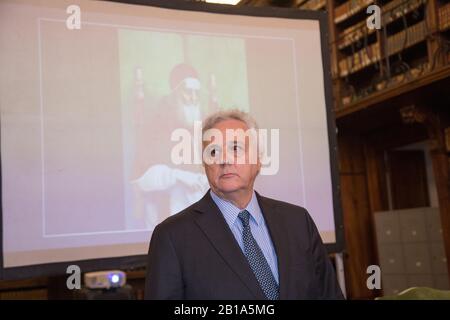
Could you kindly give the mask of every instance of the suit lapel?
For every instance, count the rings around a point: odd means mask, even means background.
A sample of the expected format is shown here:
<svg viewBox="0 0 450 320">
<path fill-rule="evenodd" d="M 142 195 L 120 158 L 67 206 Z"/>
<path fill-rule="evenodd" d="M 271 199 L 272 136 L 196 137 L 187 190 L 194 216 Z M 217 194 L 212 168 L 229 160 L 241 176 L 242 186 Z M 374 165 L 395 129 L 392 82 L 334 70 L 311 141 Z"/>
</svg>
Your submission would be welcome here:
<svg viewBox="0 0 450 320">
<path fill-rule="evenodd" d="M 196 222 L 218 252 L 230 267 L 237 275 L 245 285 L 252 293 L 256 299 L 265 299 L 265 296 L 250 267 L 247 260 L 227 224 L 223 216 L 211 197 L 208 191 L 204 197 L 196 204 L 195 210 L 200 213 L 196 218 Z"/>
<path fill-rule="evenodd" d="M 288 295 L 289 271 L 289 255 L 288 250 L 289 246 L 288 239 L 286 235 L 286 227 L 283 225 L 283 221 L 277 213 L 278 208 L 266 198 L 262 197 L 257 193 L 256 193 L 259 205 L 264 216 L 265 221 L 270 234 L 273 245 L 274 245 L 277 256 L 279 277 L 279 283 L 280 299 L 289 299 Z"/>
</svg>

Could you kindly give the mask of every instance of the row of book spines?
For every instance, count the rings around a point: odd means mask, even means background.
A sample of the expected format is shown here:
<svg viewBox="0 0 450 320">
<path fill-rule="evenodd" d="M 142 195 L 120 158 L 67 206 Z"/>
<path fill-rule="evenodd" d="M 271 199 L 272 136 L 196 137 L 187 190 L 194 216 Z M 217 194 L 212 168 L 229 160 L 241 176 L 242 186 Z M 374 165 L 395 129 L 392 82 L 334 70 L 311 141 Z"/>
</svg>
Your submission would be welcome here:
<svg viewBox="0 0 450 320">
<path fill-rule="evenodd" d="M 356 13 L 364 9 L 369 5 L 373 3 L 373 0 L 350 0 L 352 1 L 348 1 L 341 5 L 335 8 L 334 12 L 335 20 L 334 18 L 335 23 L 338 23 L 346 19 Z"/>
<path fill-rule="evenodd" d="M 339 63 L 340 76 L 343 77 L 350 73 L 355 72 L 379 60 L 380 60 L 380 50 L 379 43 L 375 43 L 357 52 L 352 55 L 340 60 Z"/>
<path fill-rule="evenodd" d="M 354 32 L 347 35 L 341 36 L 338 47 L 340 49 L 350 45 L 350 44 L 363 38 L 375 32 L 377 30 L 375 29 L 364 29 L 360 29 L 355 31 Z"/>
<path fill-rule="evenodd" d="M 383 24 L 392 20 L 392 14 L 399 16 L 403 15 L 419 7 L 426 0 L 411 0 L 407 2 L 404 0 L 396 0 L 391 2 L 390 2 L 384 6 L 381 11 L 383 15 Z M 359 22 L 352 26 L 345 29 L 340 33 L 341 43 L 340 47 L 343 47 L 356 40 L 362 37 L 365 33 L 369 34 L 376 29 L 367 29 L 367 24 L 365 18 L 363 21 Z"/>
<path fill-rule="evenodd" d="M 390 2 L 382 8 L 382 13 L 383 15 L 382 20 L 382 24 L 385 25 L 390 22 L 398 18 L 403 16 L 412 11 L 420 7 L 421 5 L 426 3 L 426 0 L 407 0 L 409 1 L 401 0 L 395 0 L 397 1 Z"/>
<path fill-rule="evenodd" d="M 426 37 L 427 30 L 425 21 L 422 21 L 388 38 L 387 43 L 387 50 L 388 56 L 399 52 L 403 50 L 404 48 L 409 47 L 419 42 L 423 41 Z"/>
<path fill-rule="evenodd" d="M 450 2 L 441 7 L 439 10 L 439 24 L 440 30 L 445 30 L 449 28 L 450 26 Z"/>
<path fill-rule="evenodd" d="M 408 80 L 412 80 L 418 78 L 421 74 L 426 73 L 430 71 L 429 67 L 429 63 L 426 62 L 403 73 L 398 74 L 392 77 L 388 80 L 382 80 L 370 86 L 372 90 L 371 91 L 377 92 L 385 89 L 399 84 Z M 352 102 L 358 100 L 364 96 L 357 94 L 349 94 L 342 96 L 341 102 L 343 106 L 347 105 Z M 369 91 L 368 86 L 362 90 Z"/>
<path fill-rule="evenodd" d="M 350 16 L 365 8 L 369 5 L 373 3 L 373 0 L 351 0 L 335 8 L 334 13 L 335 18 L 335 22 L 340 22 L 344 20 Z M 383 6 L 381 12 L 387 18 L 389 14 L 396 13 L 400 13 L 405 11 L 409 11 L 414 8 L 416 8 L 421 4 L 426 3 L 426 0 L 395 0 L 390 2 Z"/>
<path fill-rule="evenodd" d="M 300 9 L 311 10 L 317 10 L 325 6 L 326 2 L 326 0 L 311 0 L 299 6 Z"/>
<path fill-rule="evenodd" d="M 387 54 L 390 55 L 394 54 L 425 39 L 427 31 L 425 21 L 416 24 L 392 36 L 387 39 Z M 379 43 L 375 43 L 339 61 L 339 75 L 343 77 L 364 67 L 380 59 Z M 368 58 L 370 54 L 371 58 Z"/>
</svg>

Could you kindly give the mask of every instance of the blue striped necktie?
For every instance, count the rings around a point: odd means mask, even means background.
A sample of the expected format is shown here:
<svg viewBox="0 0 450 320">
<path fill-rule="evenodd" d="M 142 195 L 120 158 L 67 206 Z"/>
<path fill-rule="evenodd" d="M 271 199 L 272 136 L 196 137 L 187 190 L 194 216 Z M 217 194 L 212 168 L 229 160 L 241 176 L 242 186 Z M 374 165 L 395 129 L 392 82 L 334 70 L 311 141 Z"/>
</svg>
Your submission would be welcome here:
<svg viewBox="0 0 450 320">
<path fill-rule="evenodd" d="M 238 216 L 242 222 L 243 226 L 243 235 L 244 253 L 256 278 L 268 300 L 278 300 L 279 296 L 279 290 L 278 285 L 271 270 L 269 265 L 256 241 L 252 235 L 249 223 L 250 214 L 246 209 L 245 211 L 240 212 Z"/>
</svg>

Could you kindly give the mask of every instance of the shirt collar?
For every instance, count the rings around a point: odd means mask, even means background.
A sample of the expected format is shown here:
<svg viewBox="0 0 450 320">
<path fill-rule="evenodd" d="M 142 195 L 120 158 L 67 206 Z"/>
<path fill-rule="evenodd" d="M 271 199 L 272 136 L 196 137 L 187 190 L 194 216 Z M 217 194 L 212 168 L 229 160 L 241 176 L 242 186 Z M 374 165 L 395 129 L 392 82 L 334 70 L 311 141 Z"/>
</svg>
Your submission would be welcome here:
<svg viewBox="0 0 450 320">
<path fill-rule="evenodd" d="M 225 219 L 229 225 L 234 224 L 238 218 L 239 213 L 244 210 L 247 210 L 250 214 L 251 219 L 258 225 L 260 225 L 262 221 L 263 216 L 257 200 L 256 193 L 253 191 L 251 200 L 245 209 L 240 209 L 230 202 L 226 200 L 221 198 L 217 195 L 210 189 L 210 194 L 213 200 L 219 208 Z"/>
</svg>

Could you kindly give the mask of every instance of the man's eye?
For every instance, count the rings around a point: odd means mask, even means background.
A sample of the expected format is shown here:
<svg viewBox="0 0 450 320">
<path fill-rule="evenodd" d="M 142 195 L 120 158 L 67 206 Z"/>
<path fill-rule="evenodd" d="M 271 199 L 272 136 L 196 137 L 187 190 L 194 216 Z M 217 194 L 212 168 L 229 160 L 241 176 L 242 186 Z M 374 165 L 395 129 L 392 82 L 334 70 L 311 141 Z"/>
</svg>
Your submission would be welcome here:
<svg viewBox="0 0 450 320">
<path fill-rule="evenodd" d="M 236 153 L 240 153 L 244 150 L 242 146 L 241 145 L 235 144 L 236 145 L 232 145 L 231 150 Z"/>
<path fill-rule="evenodd" d="M 216 147 L 211 147 L 210 154 L 211 157 L 214 157 L 219 155 L 221 150 L 220 149 L 219 147 L 215 146 Z"/>
</svg>

